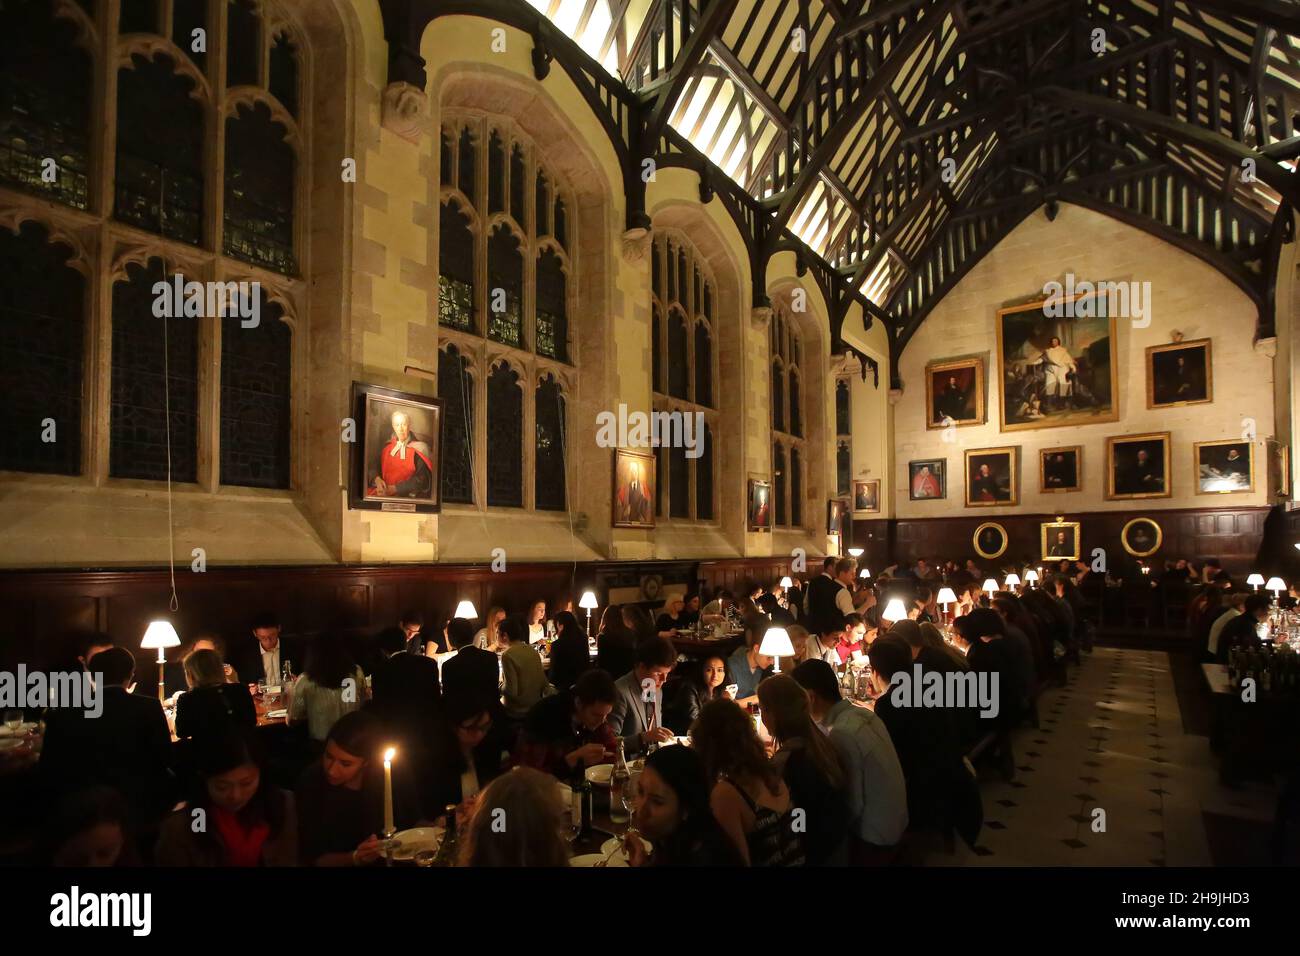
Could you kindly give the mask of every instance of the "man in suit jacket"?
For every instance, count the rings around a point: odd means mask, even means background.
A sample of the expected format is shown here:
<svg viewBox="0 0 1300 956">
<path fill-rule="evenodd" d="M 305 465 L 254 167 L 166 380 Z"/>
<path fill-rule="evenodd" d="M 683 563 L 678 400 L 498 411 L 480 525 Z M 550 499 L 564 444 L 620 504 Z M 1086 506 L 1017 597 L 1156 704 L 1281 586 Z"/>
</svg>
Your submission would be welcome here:
<svg viewBox="0 0 1300 956">
<path fill-rule="evenodd" d="M 386 658 L 375 668 L 372 678 L 372 694 L 375 710 L 386 720 L 419 725 L 431 724 L 437 719 L 441 693 L 438 663 L 434 659 L 404 651 L 405 641 L 400 631 L 388 632 L 381 649 Z"/>
<path fill-rule="evenodd" d="M 445 695 L 466 695 L 477 699 L 498 697 L 500 663 L 495 653 L 474 646 L 474 627 L 471 620 L 456 618 L 448 624 L 448 638 L 455 653 L 442 664 L 441 674 L 442 688 Z"/>
<path fill-rule="evenodd" d="M 672 730 L 658 724 L 656 715 L 662 715 L 662 708 L 657 708 L 654 700 L 645 700 L 645 692 L 653 682 L 653 694 L 660 694 L 664 683 L 676 662 L 676 651 L 670 640 L 656 636 L 641 642 L 637 647 L 634 668 L 614 682 L 619 693 L 607 721 L 616 736 L 624 738 L 626 754 L 639 753 L 649 743 L 669 740 L 673 738 Z"/>
<path fill-rule="evenodd" d="M 154 697 L 133 695 L 128 689 L 134 682 L 135 661 L 131 652 L 121 647 L 112 647 L 91 657 L 86 666 L 98 684 L 103 713 L 91 718 L 84 710 L 55 708 L 49 712 L 39 770 L 47 793 L 55 795 L 97 784 L 113 787 L 125 797 L 138 826 L 150 826 L 169 810 L 174 796 L 170 764 L 172 755 L 170 731 L 159 701 Z"/>
<path fill-rule="evenodd" d="M 282 636 L 280 623 L 274 613 L 264 612 L 256 616 L 251 623 L 251 639 L 245 638 L 232 650 L 230 662 L 242 681 L 251 682 L 264 681 L 279 685 L 284 661 L 291 661 L 296 673 L 301 673 L 303 666 L 302 647 L 298 642 Z"/>
</svg>

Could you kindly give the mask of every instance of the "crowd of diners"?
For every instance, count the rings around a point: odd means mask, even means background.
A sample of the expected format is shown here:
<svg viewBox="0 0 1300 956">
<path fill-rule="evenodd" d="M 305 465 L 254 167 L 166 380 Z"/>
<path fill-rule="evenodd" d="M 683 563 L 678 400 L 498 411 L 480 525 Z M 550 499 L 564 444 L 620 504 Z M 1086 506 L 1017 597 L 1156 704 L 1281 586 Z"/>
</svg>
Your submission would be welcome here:
<svg viewBox="0 0 1300 956">
<path fill-rule="evenodd" d="M 1085 561 L 1037 567 L 1038 585 L 985 592 L 986 570 L 973 563 L 916 561 L 869 577 L 853 558 L 827 558 L 821 570 L 787 587 L 758 581 L 737 590 L 672 596 L 654 610 L 635 605 L 605 607 L 593 642 L 568 601 L 535 602 L 519 614 L 492 607 L 480 621 L 454 617 L 431 630 L 416 611 L 364 642 L 327 632 L 295 641 L 271 614 L 257 614 L 237 640 L 199 633 L 164 668 L 165 693 L 175 706 L 171 727 L 150 673 L 138 673 L 135 655 L 106 634 L 83 635 L 74 662 L 102 680 L 103 714 L 95 720 L 71 709 L 47 712 L 37 776 L 43 827 L 34 856 L 53 864 L 201 866 L 370 866 L 384 861 L 382 751 L 395 747 L 394 822 L 399 830 L 455 815 L 460 866 L 564 865 L 570 853 L 557 781 L 579 786 L 587 767 L 611 762 L 620 745 L 629 759 L 644 758 L 626 851 L 633 866 L 883 865 L 898 861 L 908 843 L 936 834 L 975 842 L 983 817 L 975 760 L 1004 758 L 1013 729 L 1035 716 L 1034 696 L 1090 648 L 1094 588 L 1102 583 Z M 1211 563 L 1198 570 L 1179 560 L 1161 573 L 1198 582 L 1188 618 L 1210 651 L 1253 639 L 1253 628 L 1233 623 L 1268 607 Z M 996 673 L 1000 690 L 997 717 L 981 718 L 975 706 L 899 707 L 888 692 L 895 674 Z M 288 699 L 288 720 L 306 742 L 289 761 L 275 752 L 279 738 L 259 728 L 251 685 L 274 683 L 288 661 L 303 662 Z M 733 651 L 682 656 L 673 641 L 698 622 L 742 635 Z M 760 651 L 764 635 L 773 626 L 785 627 L 795 653 L 777 663 Z M 869 660 L 870 694 L 844 695 L 845 667 Z M 901 598 L 907 617 L 882 614 L 891 598 Z M 499 809 L 511 820 L 504 833 L 490 824 Z M 952 588 L 956 601 L 939 606 L 940 588 Z M 656 687 L 658 706 L 644 700 L 649 685 Z"/>
</svg>

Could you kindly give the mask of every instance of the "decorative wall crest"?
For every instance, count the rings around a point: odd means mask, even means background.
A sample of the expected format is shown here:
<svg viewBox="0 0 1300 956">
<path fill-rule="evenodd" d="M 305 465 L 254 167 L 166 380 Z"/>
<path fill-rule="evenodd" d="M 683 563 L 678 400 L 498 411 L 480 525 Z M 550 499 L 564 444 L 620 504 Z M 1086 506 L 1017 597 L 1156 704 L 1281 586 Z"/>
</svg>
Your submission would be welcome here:
<svg viewBox="0 0 1300 956">
<path fill-rule="evenodd" d="M 424 127 L 424 123 L 427 112 L 427 97 L 422 90 L 407 82 L 398 81 L 389 84 L 385 89 L 382 98 L 382 125 L 396 135 L 412 143 L 417 142 Z"/>
</svg>

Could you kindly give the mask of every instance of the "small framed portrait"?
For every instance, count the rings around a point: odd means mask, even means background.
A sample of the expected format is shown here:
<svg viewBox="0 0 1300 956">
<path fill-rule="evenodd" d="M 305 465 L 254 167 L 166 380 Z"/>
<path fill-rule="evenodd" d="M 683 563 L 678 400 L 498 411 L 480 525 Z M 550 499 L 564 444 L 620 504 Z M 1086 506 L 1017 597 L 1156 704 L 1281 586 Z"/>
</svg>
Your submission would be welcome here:
<svg viewBox="0 0 1300 956">
<path fill-rule="evenodd" d="M 1018 487 L 1016 465 L 1016 446 L 965 451 L 965 504 L 969 507 L 980 507 L 1002 505 L 1015 505 L 1018 501 Z"/>
<path fill-rule="evenodd" d="M 925 377 L 926 387 L 927 429 L 939 429 L 950 425 L 959 426 L 983 424 L 985 420 L 985 366 L 983 358 L 969 358 L 927 364 Z"/>
<path fill-rule="evenodd" d="M 853 512 L 855 517 L 880 512 L 880 482 L 878 478 L 869 480 L 853 480 Z"/>
<path fill-rule="evenodd" d="M 654 526 L 655 474 L 653 458 L 651 454 L 615 449 L 612 508 L 612 523 L 614 527 L 646 528 Z"/>
<path fill-rule="evenodd" d="M 1073 492 L 1081 490 L 1081 469 L 1082 446 L 1064 446 L 1040 450 L 1040 491 L 1044 493 Z"/>
<path fill-rule="evenodd" d="M 1125 551 L 1132 556 L 1140 558 L 1150 556 L 1160 549 L 1163 537 L 1160 525 L 1153 519 L 1146 517 L 1138 517 L 1127 522 L 1121 532 L 1121 544 Z"/>
<path fill-rule="evenodd" d="M 360 433 L 350 447 L 352 479 L 349 484 L 349 507 L 353 509 L 422 513 L 440 512 L 440 485 L 442 401 L 437 398 L 354 382 L 352 388 L 352 402 Z"/>
<path fill-rule="evenodd" d="M 849 510 L 850 500 L 843 498 L 828 498 L 826 531 L 827 535 L 843 535 L 845 518 Z"/>
<path fill-rule="evenodd" d="M 769 480 L 750 478 L 748 482 L 748 530 L 754 532 L 771 531 L 771 485 Z"/>
<path fill-rule="evenodd" d="M 1040 525 L 1041 555 L 1042 560 L 1055 559 L 1079 560 L 1081 552 L 1080 530 L 1082 525 L 1078 522 L 1067 522 L 1059 518 L 1053 522 L 1045 522 Z"/>
<path fill-rule="evenodd" d="M 946 499 L 946 459 L 911 460 L 908 465 L 910 500 Z"/>
<path fill-rule="evenodd" d="M 1210 338 L 1149 347 L 1146 350 L 1147 376 L 1147 408 L 1162 408 L 1212 402 L 1212 363 Z"/>
<path fill-rule="evenodd" d="M 1238 440 L 1224 440 L 1193 443 L 1194 471 L 1197 477 L 1197 494 L 1222 494 L 1252 492 L 1255 485 L 1254 442 Z"/>
<path fill-rule="evenodd" d="M 1006 551 L 1009 541 L 1009 537 L 1005 527 L 997 522 L 986 522 L 977 527 L 972 538 L 972 543 L 977 555 L 985 559 L 995 559 L 999 557 Z"/>
<path fill-rule="evenodd" d="M 1290 495 L 1290 484 L 1289 446 L 1271 439 L 1267 443 L 1269 473 L 1268 477 L 1270 494 L 1282 497 Z"/>
<path fill-rule="evenodd" d="M 1107 438 L 1106 450 L 1107 458 L 1107 499 L 1139 499 L 1171 496 L 1170 465 L 1170 432 Z"/>
</svg>

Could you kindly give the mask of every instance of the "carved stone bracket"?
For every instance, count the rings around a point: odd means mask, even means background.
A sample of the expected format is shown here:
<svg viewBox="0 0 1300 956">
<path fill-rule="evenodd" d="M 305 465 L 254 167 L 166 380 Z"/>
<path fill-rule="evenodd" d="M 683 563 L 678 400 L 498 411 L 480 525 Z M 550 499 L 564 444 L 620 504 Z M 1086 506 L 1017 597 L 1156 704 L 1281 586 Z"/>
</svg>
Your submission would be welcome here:
<svg viewBox="0 0 1300 956">
<path fill-rule="evenodd" d="M 425 124 L 424 119 L 426 114 L 427 98 L 424 91 L 407 82 L 399 81 L 391 83 L 385 88 L 382 99 L 382 125 L 396 135 L 412 143 L 417 142 Z"/>
<path fill-rule="evenodd" d="M 754 329 L 760 331 L 765 331 L 768 327 L 772 316 L 773 310 L 770 306 L 758 306 L 751 309 L 751 323 Z"/>
<path fill-rule="evenodd" d="M 1276 337 L 1267 337 L 1258 339 L 1254 343 L 1254 351 L 1270 359 L 1276 357 L 1277 351 L 1277 341 Z"/>
<path fill-rule="evenodd" d="M 635 227 L 624 231 L 622 238 L 623 245 L 622 252 L 624 260 L 629 263 L 636 263 L 648 259 L 652 235 L 651 230 L 640 227 Z"/>
<path fill-rule="evenodd" d="M 897 406 L 903 397 L 903 388 L 899 387 L 900 388 L 891 388 L 888 393 L 888 401 L 891 406 Z"/>
</svg>

